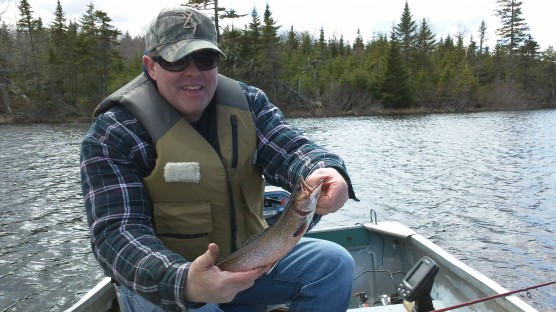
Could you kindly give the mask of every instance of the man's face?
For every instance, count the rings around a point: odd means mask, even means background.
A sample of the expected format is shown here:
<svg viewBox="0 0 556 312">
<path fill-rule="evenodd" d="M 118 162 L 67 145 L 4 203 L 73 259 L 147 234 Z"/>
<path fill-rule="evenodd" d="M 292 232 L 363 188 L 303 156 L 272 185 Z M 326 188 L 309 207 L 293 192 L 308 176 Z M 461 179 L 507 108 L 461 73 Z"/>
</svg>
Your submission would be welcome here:
<svg viewBox="0 0 556 312">
<path fill-rule="evenodd" d="M 146 67 L 151 78 L 157 82 L 158 90 L 163 97 L 190 122 L 197 122 L 212 99 L 217 86 L 217 67 L 207 70 L 200 70 L 194 62 L 189 62 L 189 65 L 181 71 L 170 71 L 163 68 L 159 63 L 163 63 L 163 60 L 155 62 L 150 56 L 143 56 L 143 62 Z"/>
</svg>

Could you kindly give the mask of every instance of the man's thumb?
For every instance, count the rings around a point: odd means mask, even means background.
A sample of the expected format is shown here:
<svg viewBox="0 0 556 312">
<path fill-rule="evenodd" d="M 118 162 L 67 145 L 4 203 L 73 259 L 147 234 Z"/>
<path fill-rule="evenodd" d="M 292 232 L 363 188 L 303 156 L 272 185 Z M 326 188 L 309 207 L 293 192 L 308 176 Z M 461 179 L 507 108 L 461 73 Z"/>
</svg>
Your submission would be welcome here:
<svg viewBox="0 0 556 312">
<path fill-rule="evenodd" d="M 217 245 L 213 243 L 210 243 L 206 252 L 202 255 L 200 257 L 203 265 L 207 267 L 211 267 L 214 266 L 219 254 L 219 249 Z"/>
</svg>

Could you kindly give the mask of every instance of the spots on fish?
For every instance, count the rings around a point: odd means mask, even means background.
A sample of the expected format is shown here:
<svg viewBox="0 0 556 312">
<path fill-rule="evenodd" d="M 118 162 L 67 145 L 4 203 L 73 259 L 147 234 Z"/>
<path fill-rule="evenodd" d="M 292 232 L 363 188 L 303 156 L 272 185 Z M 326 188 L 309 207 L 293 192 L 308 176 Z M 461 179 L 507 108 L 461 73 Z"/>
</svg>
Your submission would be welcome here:
<svg viewBox="0 0 556 312">
<path fill-rule="evenodd" d="M 260 234 L 255 236 L 239 249 L 219 262 L 217 265 L 222 271 L 243 272 L 254 268 L 276 263 L 278 261 L 291 250 L 308 229 L 311 220 L 316 209 L 316 203 L 320 194 L 323 181 L 322 179 L 315 188 L 308 187 L 304 180 L 300 177 L 289 202 L 282 215 L 277 222 Z"/>
</svg>

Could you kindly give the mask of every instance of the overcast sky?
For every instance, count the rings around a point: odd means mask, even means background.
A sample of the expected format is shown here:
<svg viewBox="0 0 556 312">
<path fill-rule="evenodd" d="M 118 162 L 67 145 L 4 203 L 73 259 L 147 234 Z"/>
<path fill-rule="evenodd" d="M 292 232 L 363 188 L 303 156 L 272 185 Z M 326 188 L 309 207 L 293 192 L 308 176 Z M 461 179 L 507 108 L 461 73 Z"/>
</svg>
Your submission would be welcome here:
<svg viewBox="0 0 556 312">
<path fill-rule="evenodd" d="M 317 38 L 322 26 L 328 39 L 334 34 L 339 38 L 342 34 L 345 40 L 353 44 L 358 28 L 365 42 L 371 40 L 376 33 L 389 33 L 393 25 L 399 22 L 406 0 L 364 0 L 334 1 L 337 5 L 331 6 L 332 1 L 312 0 L 220 0 L 219 5 L 229 9 L 235 9 L 238 14 L 249 14 L 242 21 L 235 21 L 235 26 L 244 27 L 250 20 L 250 12 L 256 7 L 261 20 L 268 1 L 274 20 L 282 27 L 280 31 L 288 31 L 292 25 L 296 31 L 308 31 Z M 463 32 L 467 43 L 471 36 L 477 41 L 480 23 L 484 20 L 487 26 L 487 43 L 493 48 L 496 38 L 496 29 L 500 26 L 498 17 L 494 16 L 497 5 L 497 0 L 407 0 L 414 21 L 419 23 L 424 17 L 438 38 Z M 60 0 L 67 19 L 77 19 L 86 12 L 88 3 L 92 2 L 97 10 L 103 10 L 113 20 L 112 24 L 120 31 L 136 35 L 144 33 L 147 25 L 157 12 L 164 7 L 179 5 L 188 1 L 158 0 L 154 1 L 132 0 Z M 522 0 L 522 11 L 534 40 L 538 42 L 542 49 L 546 49 L 549 45 L 556 46 L 555 25 L 556 0 Z M 36 18 L 41 17 L 46 25 L 50 25 L 57 0 L 28 0 Z M 19 0 L 0 0 L 0 12 L 6 10 L 1 20 L 12 24 L 17 18 Z"/>
</svg>

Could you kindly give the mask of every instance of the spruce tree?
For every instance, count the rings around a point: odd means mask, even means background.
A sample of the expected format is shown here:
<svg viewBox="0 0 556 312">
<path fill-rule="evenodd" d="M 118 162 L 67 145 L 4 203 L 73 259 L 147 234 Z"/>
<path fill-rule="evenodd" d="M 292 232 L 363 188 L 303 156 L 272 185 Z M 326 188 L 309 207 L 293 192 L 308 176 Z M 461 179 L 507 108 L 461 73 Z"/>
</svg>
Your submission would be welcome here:
<svg viewBox="0 0 556 312">
<path fill-rule="evenodd" d="M 399 23 L 395 26 L 396 37 L 399 38 L 400 44 L 400 49 L 403 56 L 403 60 L 407 65 L 411 65 L 416 42 L 417 38 L 417 23 L 413 20 L 408 3 L 406 0 L 403 12 Z"/>
<path fill-rule="evenodd" d="M 38 41 L 39 26 L 43 23 L 33 18 L 33 11 L 28 1 L 26 0 L 21 0 L 18 8 L 20 13 L 21 19 L 17 22 L 17 26 L 22 42 L 20 41 L 22 62 L 22 68 L 19 69 L 23 75 L 22 86 L 24 86 L 24 93 L 30 95 L 31 105 L 35 99 L 42 99 L 41 92 L 42 88 L 40 83 L 40 79 L 42 75 L 42 69 L 38 58 L 41 56 L 40 45 Z"/>
<path fill-rule="evenodd" d="M 523 17 L 521 8 L 522 4 L 522 1 L 516 0 L 497 0 L 498 8 L 496 11 L 496 16 L 500 17 L 501 23 L 501 27 L 497 30 L 500 37 L 499 44 L 507 49 L 509 53 L 509 60 L 507 69 L 508 71 L 508 79 L 511 84 L 513 77 L 514 57 L 516 52 L 523 44 L 529 36 L 529 28 Z"/>
<path fill-rule="evenodd" d="M 54 14 L 54 18 L 50 28 L 50 38 L 48 50 L 48 64 L 49 68 L 47 78 L 50 96 L 57 110 L 62 114 L 64 109 L 66 89 L 71 80 L 76 79 L 73 73 L 67 70 L 68 53 L 67 48 L 67 30 L 65 14 L 62 8 L 60 1 L 58 0 Z"/>
<path fill-rule="evenodd" d="M 391 33 L 388 52 L 386 76 L 382 86 L 383 93 L 382 97 L 385 108 L 395 109 L 406 108 L 410 107 L 412 102 L 409 81 L 409 75 L 403 61 L 403 56 L 401 51 L 400 42 L 396 36 L 396 31 L 393 29 Z"/>
<path fill-rule="evenodd" d="M 269 4 L 267 2 L 263 18 L 263 23 L 261 31 L 261 49 L 260 51 L 258 72 L 261 79 L 262 84 L 261 86 L 268 90 L 272 98 L 276 99 L 280 83 L 279 77 L 281 70 L 281 63 L 279 50 L 280 40 L 277 34 L 279 27 L 274 19 L 273 19 Z"/>
<path fill-rule="evenodd" d="M 420 24 L 418 34 L 415 41 L 415 45 L 416 65 L 418 65 L 420 70 L 425 70 L 430 69 L 430 65 L 428 63 L 431 56 L 435 49 L 436 41 L 435 36 L 429 26 L 425 18 L 423 18 Z"/>
</svg>

